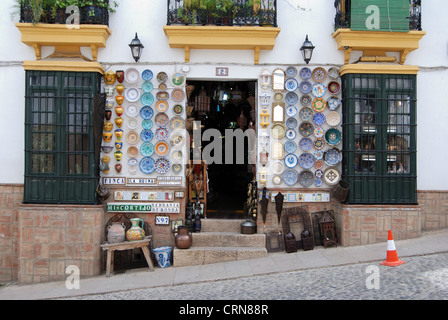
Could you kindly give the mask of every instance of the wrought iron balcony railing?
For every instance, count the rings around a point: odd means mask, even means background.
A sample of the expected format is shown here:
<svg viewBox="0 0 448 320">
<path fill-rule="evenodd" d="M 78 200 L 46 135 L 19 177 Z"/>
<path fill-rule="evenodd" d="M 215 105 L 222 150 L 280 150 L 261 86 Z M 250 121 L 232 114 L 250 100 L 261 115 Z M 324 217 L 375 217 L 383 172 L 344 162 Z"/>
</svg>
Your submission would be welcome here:
<svg viewBox="0 0 448 320">
<path fill-rule="evenodd" d="M 167 0 L 167 25 L 171 25 L 175 24 L 182 25 L 206 25 L 229 26 L 268 26 L 277 27 L 277 0 Z"/>
<path fill-rule="evenodd" d="M 342 28 L 351 28 L 351 16 L 352 0 L 334 0 L 334 7 L 336 8 L 335 23 L 335 30 Z M 405 18 L 409 19 L 409 30 L 422 31 L 421 18 L 421 0 L 409 0 L 409 16 Z"/>
</svg>

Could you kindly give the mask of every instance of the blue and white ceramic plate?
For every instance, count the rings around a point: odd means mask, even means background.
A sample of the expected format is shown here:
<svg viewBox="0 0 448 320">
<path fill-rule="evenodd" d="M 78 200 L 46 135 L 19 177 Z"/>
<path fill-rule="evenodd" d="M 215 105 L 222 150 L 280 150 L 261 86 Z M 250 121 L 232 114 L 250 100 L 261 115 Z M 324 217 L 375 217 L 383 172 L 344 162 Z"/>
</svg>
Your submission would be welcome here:
<svg viewBox="0 0 448 320">
<path fill-rule="evenodd" d="M 340 131 L 338 129 L 334 128 L 331 128 L 325 132 L 325 139 L 329 145 L 338 145 L 341 141 L 342 135 Z"/>
<path fill-rule="evenodd" d="M 292 168 L 296 166 L 298 162 L 298 159 L 296 155 L 292 154 L 289 154 L 285 156 L 284 161 L 285 165 L 289 168 Z"/>
<path fill-rule="evenodd" d="M 296 137 L 296 131 L 292 129 L 288 129 L 285 134 L 287 138 L 288 139 L 292 140 L 293 139 Z"/>
<path fill-rule="evenodd" d="M 311 92 L 313 88 L 311 82 L 305 80 L 301 82 L 299 86 L 299 90 L 304 94 L 307 94 Z"/>
<path fill-rule="evenodd" d="M 290 92 L 291 92 L 295 91 L 298 87 L 298 83 L 296 79 L 292 78 L 288 78 L 285 82 L 285 89 Z"/>
<path fill-rule="evenodd" d="M 145 81 L 150 81 L 153 77 L 153 72 L 151 70 L 147 69 L 142 72 L 142 79 Z"/>
<path fill-rule="evenodd" d="M 320 113 L 316 113 L 313 117 L 313 121 L 316 125 L 320 126 L 320 125 L 324 124 L 326 119 L 324 114 Z"/>
<path fill-rule="evenodd" d="M 304 153 L 299 156 L 299 165 L 304 169 L 309 169 L 313 167 L 314 166 L 314 162 L 315 160 L 313 155 L 309 153 Z"/>
<path fill-rule="evenodd" d="M 154 154 L 154 145 L 150 142 L 144 142 L 140 147 L 140 152 L 144 157 L 151 156 Z"/>
<path fill-rule="evenodd" d="M 309 187 L 313 184 L 314 180 L 314 177 L 312 172 L 308 170 L 304 170 L 302 171 L 301 171 L 298 178 L 298 182 L 304 187 Z"/>
<path fill-rule="evenodd" d="M 341 104 L 341 100 L 337 97 L 333 96 L 327 100 L 327 104 L 328 108 L 332 111 L 336 110 Z"/>
<path fill-rule="evenodd" d="M 304 151 L 309 151 L 313 146 L 313 142 L 310 138 L 306 137 L 304 138 L 302 138 L 299 142 L 299 147 Z"/>
<path fill-rule="evenodd" d="M 148 106 L 145 106 L 140 109 L 140 115 L 143 119 L 148 120 L 146 119 L 151 119 L 154 114 L 154 112 L 152 108 Z"/>
<path fill-rule="evenodd" d="M 148 93 L 146 92 L 151 92 L 153 88 L 153 86 L 152 82 L 148 81 L 146 81 L 142 84 L 142 88 L 143 92 Z"/>
<path fill-rule="evenodd" d="M 151 106 L 154 101 L 154 97 L 151 93 L 147 92 L 143 94 L 140 99 L 141 103 L 145 106 Z"/>
<path fill-rule="evenodd" d="M 163 157 L 159 157 L 155 163 L 155 168 L 156 172 L 160 174 L 164 174 L 168 172 L 169 171 L 171 166 L 169 161 L 167 158 Z"/>
<path fill-rule="evenodd" d="M 310 79 L 312 75 L 312 73 L 311 69 L 310 69 L 306 67 L 305 67 L 300 70 L 300 77 L 305 80 Z"/>
<path fill-rule="evenodd" d="M 297 147 L 296 143 L 293 141 L 290 140 L 288 141 L 284 144 L 284 150 L 288 153 L 294 153 L 296 151 Z"/>
<path fill-rule="evenodd" d="M 146 119 L 142 121 L 142 125 L 143 129 L 151 129 L 153 127 L 153 123 L 152 120 L 148 119 Z"/>
<path fill-rule="evenodd" d="M 303 107 L 299 112 L 299 116 L 302 121 L 308 121 L 312 120 L 313 116 L 313 110 L 311 108 L 307 107 Z"/>
<path fill-rule="evenodd" d="M 285 124 L 287 128 L 291 129 L 295 129 L 293 128 L 297 127 L 298 123 L 296 119 L 293 117 L 291 117 L 287 119 Z"/>
<path fill-rule="evenodd" d="M 149 157 L 145 157 L 140 161 L 139 166 L 141 171 L 146 174 L 150 174 L 154 172 L 155 170 L 155 160 Z"/>
<path fill-rule="evenodd" d="M 294 169 L 289 169 L 285 171 L 284 171 L 282 175 L 282 180 L 283 178 L 284 183 L 291 186 L 297 183 L 298 179 L 298 174 L 296 170 Z"/>
<path fill-rule="evenodd" d="M 314 182 L 315 186 L 319 187 L 322 186 L 323 182 L 321 178 L 316 178 Z"/>
<path fill-rule="evenodd" d="M 332 148 L 325 151 L 323 157 L 324 162 L 329 166 L 335 166 L 339 164 L 342 160 L 342 154 L 340 150 L 336 148 Z"/>
<path fill-rule="evenodd" d="M 140 136 L 140 137 L 143 141 L 148 142 L 152 140 L 154 136 L 153 132 L 150 130 L 145 129 L 141 131 Z"/>
<path fill-rule="evenodd" d="M 295 77 L 297 74 L 297 69 L 295 67 L 291 66 L 290 66 L 285 70 L 286 74 L 287 75 L 291 77 Z"/>
<path fill-rule="evenodd" d="M 292 117 L 294 117 L 297 113 L 298 112 L 296 107 L 292 105 L 291 105 L 287 107 L 285 111 L 287 116 Z"/>
<path fill-rule="evenodd" d="M 292 92 L 288 92 L 285 97 L 285 102 L 289 105 L 293 105 L 297 103 L 299 98 L 298 97 L 296 93 Z"/>
</svg>

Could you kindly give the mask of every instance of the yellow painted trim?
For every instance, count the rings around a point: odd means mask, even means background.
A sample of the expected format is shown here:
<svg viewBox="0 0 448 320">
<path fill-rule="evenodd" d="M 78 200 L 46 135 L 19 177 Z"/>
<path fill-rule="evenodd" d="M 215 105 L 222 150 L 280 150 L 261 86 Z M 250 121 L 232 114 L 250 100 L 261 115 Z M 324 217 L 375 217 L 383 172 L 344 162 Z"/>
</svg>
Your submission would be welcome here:
<svg viewBox="0 0 448 320">
<path fill-rule="evenodd" d="M 40 60 L 38 61 L 24 61 L 23 66 L 25 70 L 50 71 L 57 71 L 80 72 L 96 72 L 104 75 L 104 68 L 101 64 L 96 62 L 78 61 L 46 61 Z"/>
<path fill-rule="evenodd" d="M 337 50 L 344 50 L 344 58 L 345 64 L 348 64 L 351 51 L 363 51 L 365 56 L 385 56 L 385 52 L 396 52 L 400 53 L 400 63 L 405 63 L 407 54 L 419 48 L 419 40 L 427 33 L 424 31 L 395 32 L 367 31 L 356 31 L 348 29 L 344 29 L 340 28 L 332 34 L 337 43 Z"/>
<path fill-rule="evenodd" d="M 281 29 L 272 27 L 246 27 L 202 26 L 164 26 L 163 28 L 165 33 L 168 38 L 170 47 L 173 48 L 183 48 L 185 51 L 185 62 L 189 62 L 190 49 L 213 49 L 236 50 L 254 50 L 254 63 L 258 65 L 260 50 L 272 50 L 275 45 L 275 40 Z"/>
<path fill-rule="evenodd" d="M 339 69 L 340 76 L 347 74 L 359 73 L 362 74 L 417 74 L 419 70 L 419 66 L 403 65 L 398 65 L 376 64 L 346 64 Z"/>
<path fill-rule="evenodd" d="M 40 24 L 34 25 L 30 23 L 15 23 L 21 34 L 21 41 L 27 45 L 34 48 L 37 60 L 42 59 L 41 54 L 41 46 L 51 46 L 55 47 L 55 52 L 65 52 L 79 53 L 81 47 L 91 47 L 93 60 L 97 61 L 98 48 L 105 47 L 108 38 L 111 34 L 109 27 L 105 25 L 80 25 L 78 29 L 69 29 L 66 25 L 56 24 Z"/>
</svg>

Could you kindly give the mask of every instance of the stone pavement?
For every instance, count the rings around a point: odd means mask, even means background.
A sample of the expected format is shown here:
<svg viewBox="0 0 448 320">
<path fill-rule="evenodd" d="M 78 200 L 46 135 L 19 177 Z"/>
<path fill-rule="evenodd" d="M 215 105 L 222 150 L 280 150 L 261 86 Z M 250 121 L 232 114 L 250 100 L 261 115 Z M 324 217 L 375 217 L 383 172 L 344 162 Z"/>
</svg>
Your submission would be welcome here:
<svg viewBox="0 0 448 320">
<path fill-rule="evenodd" d="M 117 274 L 110 277 L 100 276 L 80 280 L 80 288 L 68 290 L 64 282 L 56 282 L 21 286 L 10 284 L 0 288 L 0 300 L 31 300 L 65 298 L 77 296 L 84 296 L 138 289 L 162 287 L 241 278 L 285 272 L 372 262 L 377 263 L 385 261 L 387 250 L 387 243 L 374 244 L 350 247 L 330 247 L 326 249 L 317 246 L 314 250 L 306 251 L 300 250 L 296 253 L 272 253 L 264 258 L 236 261 L 205 265 L 182 267 L 156 268 L 153 273 L 146 269 L 128 270 L 123 274 Z M 448 229 L 423 233 L 421 237 L 413 239 L 395 241 L 399 259 L 406 260 L 403 258 L 444 252 L 448 252 Z"/>
</svg>

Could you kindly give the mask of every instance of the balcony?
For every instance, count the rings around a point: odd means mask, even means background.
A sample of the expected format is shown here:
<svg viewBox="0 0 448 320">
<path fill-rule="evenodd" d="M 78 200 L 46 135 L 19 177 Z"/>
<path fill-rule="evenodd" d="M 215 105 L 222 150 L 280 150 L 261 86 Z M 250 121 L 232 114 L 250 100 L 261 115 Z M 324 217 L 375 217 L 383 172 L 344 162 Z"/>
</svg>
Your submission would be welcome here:
<svg viewBox="0 0 448 320">
<path fill-rule="evenodd" d="M 190 49 L 250 50 L 254 51 L 254 64 L 259 64 L 259 55 L 261 50 L 272 50 L 275 45 L 275 40 L 280 31 L 277 25 L 277 0 L 167 0 L 167 23 L 164 27 L 164 31 L 169 40 L 170 48 L 182 48 L 185 52 L 185 62 L 190 62 Z"/>
</svg>

